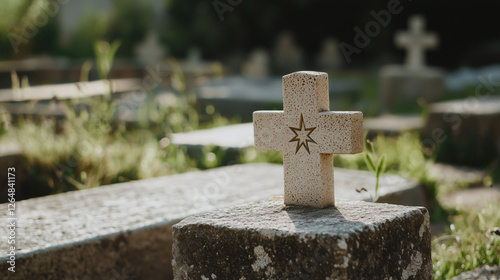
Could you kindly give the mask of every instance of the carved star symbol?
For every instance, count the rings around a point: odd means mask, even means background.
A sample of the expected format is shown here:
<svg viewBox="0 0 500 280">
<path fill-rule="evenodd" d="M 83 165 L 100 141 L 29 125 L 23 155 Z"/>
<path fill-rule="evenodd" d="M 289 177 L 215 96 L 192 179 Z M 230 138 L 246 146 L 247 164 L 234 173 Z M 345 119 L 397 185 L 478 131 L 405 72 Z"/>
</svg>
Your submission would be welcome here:
<svg viewBox="0 0 500 280">
<path fill-rule="evenodd" d="M 317 144 L 310 136 L 310 135 L 316 128 L 317 127 L 313 127 L 307 128 L 304 122 L 302 114 L 301 114 L 299 126 L 298 128 L 293 127 L 289 127 L 295 135 L 289 142 L 297 142 L 296 150 L 296 154 L 302 146 L 305 148 L 308 153 L 310 153 L 309 148 L 309 142 L 311 142 Z"/>
</svg>

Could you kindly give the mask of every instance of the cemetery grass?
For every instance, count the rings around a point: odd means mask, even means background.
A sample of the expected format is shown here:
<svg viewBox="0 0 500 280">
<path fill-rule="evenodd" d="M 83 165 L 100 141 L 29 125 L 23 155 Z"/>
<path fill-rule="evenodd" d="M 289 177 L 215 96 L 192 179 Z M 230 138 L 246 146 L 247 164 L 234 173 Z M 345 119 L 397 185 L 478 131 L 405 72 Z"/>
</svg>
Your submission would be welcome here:
<svg viewBox="0 0 500 280">
<path fill-rule="evenodd" d="M 1 123 L 1 142 L 13 142 L 21 145 L 29 167 L 26 185 L 27 197 L 33 197 L 95 187 L 104 185 L 184 172 L 213 166 L 215 162 L 207 161 L 196 162 L 188 156 L 185 148 L 170 144 L 170 135 L 175 132 L 191 131 L 200 127 L 196 111 L 186 103 L 180 102 L 174 106 L 152 107 L 144 110 L 140 109 L 141 117 L 136 127 L 130 127 L 113 119 L 115 111 L 115 103 L 107 97 L 85 100 L 89 106 L 78 112 L 72 100 L 66 103 L 66 120 L 58 120 L 50 118 L 34 120 L 27 117 L 14 120 L 7 113 L 2 114 Z M 228 121 L 215 117 L 211 125 L 224 124 Z"/>
<path fill-rule="evenodd" d="M 467 210 L 463 209 L 455 210 L 450 209 L 450 224 L 447 234 L 434 239 L 432 242 L 432 255 L 433 261 L 434 279 L 448 279 L 461 273 L 467 271 L 486 265 L 500 265 L 500 236 L 496 232 L 500 223 L 500 204 L 496 203 L 489 205 L 483 209 L 479 210 Z"/>
</svg>

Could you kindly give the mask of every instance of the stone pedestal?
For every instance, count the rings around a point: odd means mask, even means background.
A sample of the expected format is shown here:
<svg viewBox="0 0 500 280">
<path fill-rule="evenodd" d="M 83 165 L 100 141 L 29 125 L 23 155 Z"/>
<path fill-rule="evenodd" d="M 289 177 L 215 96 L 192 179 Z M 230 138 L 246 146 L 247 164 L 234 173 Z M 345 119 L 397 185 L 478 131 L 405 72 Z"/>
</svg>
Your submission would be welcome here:
<svg viewBox="0 0 500 280">
<path fill-rule="evenodd" d="M 439 69 L 430 67 L 416 68 L 410 68 L 406 66 L 393 65 L 389 65 L 382 68 L 380 72 L 380 88 L 383 100 L 382 101 L 383 110 L 397 112 L 408 108 L 417 106 L 417 99 L 422 98 L 429 103 L 437 100 L 444 94 L 444 73 Z"/>
<path fill-rule="evenodd" d="M 305 207 L 285 207 L 281 198 L 215 211 L 187 218 L 174 226 L 173 265 L 175 279 L 432 279 L 432 269 L 430 233 L 428 211 L 424 208 L 341 200 L 336 200 L 336 207 L 321 209 Z"/>
</svg>

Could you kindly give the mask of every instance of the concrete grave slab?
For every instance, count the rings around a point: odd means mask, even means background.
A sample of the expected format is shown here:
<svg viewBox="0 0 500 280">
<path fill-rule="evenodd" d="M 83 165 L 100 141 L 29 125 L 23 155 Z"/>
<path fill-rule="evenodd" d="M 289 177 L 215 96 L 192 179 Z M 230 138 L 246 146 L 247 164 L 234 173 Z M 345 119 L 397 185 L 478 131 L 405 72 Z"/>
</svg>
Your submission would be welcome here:
<svg viewBox="0 0 500 280">
<path fill-rule="evenodd" d="M 286 207 L 281 198 L 224 209 L 190 217 L 174 226 L 173 265 L 175 279 L 406 279 L 432 279 L 431 239 L 428 210 L 422 208 L 341 200 L 336 200 L 336 206 L 322 209 L 307 207 Z"/>
<path fill-rule="evenodd" d="M 283 165 L 261 163 L 224 167 L 201 172 L 194 172 L 125 183 L 43 197 L 16 202 L 18 225 L 16 235 L 16 262 L 19 269 L 10 279 L 39 279 L 43 277 L 50 279 L 92 279 L 103 278 L 112 279 L 113 275 L 124 272 L 139 279 L 172 279 L 171 258 L 172 238 L 170 234 L 173 225 L 185 217 L 221 208 L 283 195 Z M 376 178 L 369 172 L 335 168 L 337 198 L 371 200 L 367 192 L 359 193 L 354 189 L 364 187 L 372 194 Z M 382 175 L 379 193 L 381 202 L 409 201 L 424 197 L 417 182 L 392 175 Z M 0 269 L 7 272 L 8 246 L 6 241 L 8 228 L 0 226 L 0 252 Z M 0 204 L 0 211 L 7 213 L 7 204 Z M 425 201 L 416 205 L 425 205 Z"/>
</svg>

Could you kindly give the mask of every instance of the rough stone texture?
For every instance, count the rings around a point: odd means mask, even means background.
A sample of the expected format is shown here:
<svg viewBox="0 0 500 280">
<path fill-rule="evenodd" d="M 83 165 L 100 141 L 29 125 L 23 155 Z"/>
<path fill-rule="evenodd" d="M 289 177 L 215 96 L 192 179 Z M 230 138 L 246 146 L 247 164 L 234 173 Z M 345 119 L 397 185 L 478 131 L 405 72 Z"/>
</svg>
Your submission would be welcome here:
<svg viewBox="0 0 500 280">
<path fill-rule="evenodd" d="M 249 204 L 194 216 L 186 219 L 174 226 L 173 265 L 175 279 L 428 279 L 432 279 L 431 240 L 428 211 L 424 208 L 408 207 L 385 204 L 379 204 L 342 200 L 336 200 L 336 206 L 322 209 L 301 206 L 285 207 L 282 199 L 277 199 Z"/>
<path fill-rule="evenodd" d="M 214 169 L 202 172 L 194 172 L 89 189 L 16 202 L 17 215 L 19 222 L 17 230 L 18 253 L 17 271 L 13 279 L 111 279 L 116 273 L 134 276 L 138 279 L 172 279 L 172 270 L 170 265 L 172 240 L 170 234 L 172 225 L 185 217 L 219 208 L 283 195 L 283 166 L 275 164 L 248 164 Z M 415 205 L 425 205 L 425 200 L 417 182 L 391 175 L 382 175 L 380 183 L 380 201 L 390 201 L 394 203 L 411 203 Z M 359 193 L 354 189 L 364 187 L 373 194 L 375 179 L 373 173 L 335 168 L 337 197 L 361 200 L 371 200 L 368 192 Z M 0 233 L 0 270 L 7 271 L 6 261 L 8 228 L 1 226 Z M 7 204 L 0 204 L 0 212 L 7 213 Z"/>
<path fill-rule="evenodd" d="M 282 151 L 283 155 L 285 194 L 285 205 L 302 205 L 316 207 L 324 207 L 333 206 L 335 202 L 334 195 L 333 160 L 333 154 L 351 154 L 363 152 L 363 116 L 361 112 L 335 112 L 329 111 L 328 77 L 327 73 L 302 71 L 283 76 L 283 95 L 284 111 L 258 111 L 253 114 L 255 145 L 256 149 Z"/>
<path fill-rule="evenodd" d="M 437 154 L 437 160 L 455 163 L 465 165 L 479 165 L 483 166 L 495 159 L 500 159 L 500 115 L 500 97 L 484 96 L 479 97 L 435 103 L 430 106 L 429 111 L 430 115 L 425 130 L 425 137 L 429 139 L 427 145 L 434 149 Z"/>
<path fill-rule="evenodd" d="M 451 280 L 500 280 L 500 267 L 498 266 L 490 266 L 486 265 L 486 266 L 481 267 L 471 271 L 465 272 L 457 276 L 450 279 Z"/>
<path fill-rule="evenodd" d="M 282 176 L 269 177 L 269 164 L 256 165 L 227 167 L 203 172 L 195 172 L 90 189 L 16 202 L 16 217 L 18 218 L 16 246 L 19 250 L 16 255 L 16 274 L 9 274 L 9 279 L 113 279 L 114 275 L 124 273 L 137 279 L 172 279 L 171 256 L 171 226 L 186 216 L 219 208 L 268 198 L 275 194 L 282 194 Z M 3 225 L 0 229 L 0 269 L 3 273 L 7 271 L 8 227 Z M 7 213 L 7 204 L 0 204 L 0 212 Z M 264 180 L 255 180 L 255 178 L 267 178 Z"/>
<path fill-rule="evenodd" d="M 420 131 L 424 126 L 424 121 L 422 117 L 418 116 L 409 116 L 395 115 L 385 114 L 378 117 L 365 119 L 363 124 L 364 128 L 368 133 L 367 137 L 371 139 L 375 138 L 378 134 L 382 134 L 386 136 L 397 136 L 403 132 L 408 131 Z"/>
</svg>

